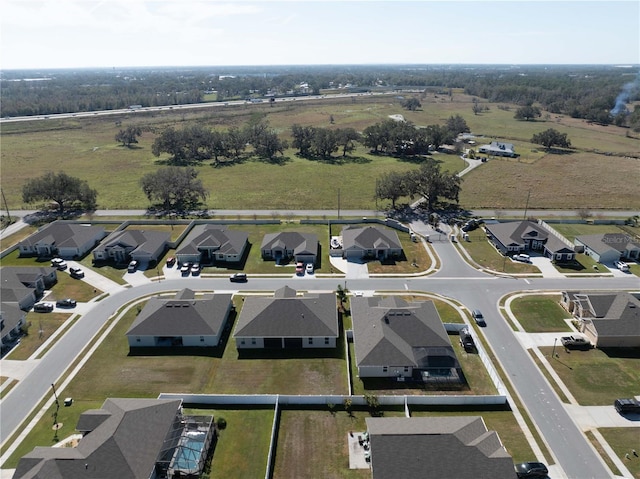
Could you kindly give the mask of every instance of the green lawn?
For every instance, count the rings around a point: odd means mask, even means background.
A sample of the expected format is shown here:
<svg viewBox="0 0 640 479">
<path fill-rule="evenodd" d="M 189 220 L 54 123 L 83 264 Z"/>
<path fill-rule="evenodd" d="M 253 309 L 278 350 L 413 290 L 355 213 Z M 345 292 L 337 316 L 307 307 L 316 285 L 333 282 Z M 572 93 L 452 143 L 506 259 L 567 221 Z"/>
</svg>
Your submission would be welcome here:
<svg viewBox="0 0 640 479">
<path fill-rule="evenodd" d="M 516 274 L 540 273 L 537 267 L 532 265 L 513 261 L 509 258 L 500 254 L 492 244 L 487 240 L 486 236 L 482 230 L 477 230 L 471 233 L 469 237 L 470 241 L 464 241 L 460 243 L 460 247 L 465 249 L 476 263 L 484 268 L 495 271 Z"/>
<path fill-rule="evenodd" d="M 640 457 L 633 455 L 631 451 L 634 450 L 640 454 L 640 435 L 637 428 L 600 428 L 598 430 L 615 452 L 617 456 L 624 464 L 631 473 L 635 479 L 640 479 Z M 625 457 L 626 453 L 630 455 L 629 461 Z"/>
<path fill-rule="evenodd" d="M 576 223 L 554 223 L 549 225 L 561 234 L 572 243 L 577 236 L 611 233 L 622 233 L 623 231 L 615 225 Z"/>
<path fill-rule="evenodd" d="M 30 358 L 32 354 L 50 338 L 55 332 L 70 316 L 70 314 L 56 313 L 52 313 L 46 314 L 42 313 L 28 312 L 26 319 L 28 326 L 28 334 L 21 337 L 20 344 L 13 349 L 7 359 L 16 360 L 25 360 Z"/>
<path fill-rule="evenodd" d="M 516 299 L 511 304 L 511 309 L 513 313 L 526 332 L 530 333 L 541 332 L 558 332 L 567 331 L 570 329 L 564 319 L 572 316 L 559 305 L 560 295 L 527 295 Z"/>
<path fill-rule="evenodd" d="M 638 384 L 640 384 L 640 369 L 637 364 L 640 357 L 640 348 L 627 348 L 602 350 L 597 348 L 586 351 L 574 350 L 566 350 L 561 347 L 556 347 L 555 351 L 558 356 L 555 360 L 551 358 L 553 347 L 543 347 L 539 350 L 548 358 L 550 363 L 563 382 L 569 389 L 580 405 L 612 405 L 615 399 L 621 397 L 632 397 L 638 393 Z"/>
</svg>

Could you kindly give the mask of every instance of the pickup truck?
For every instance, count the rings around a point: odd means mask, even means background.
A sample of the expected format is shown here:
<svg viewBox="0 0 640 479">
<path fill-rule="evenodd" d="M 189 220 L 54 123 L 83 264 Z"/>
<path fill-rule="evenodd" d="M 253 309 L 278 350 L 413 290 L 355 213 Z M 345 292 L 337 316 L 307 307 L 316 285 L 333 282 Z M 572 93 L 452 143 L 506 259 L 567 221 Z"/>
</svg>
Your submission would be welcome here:
<svg viewBox="0 0 640 479">
<path fill-rule="evenodd" d="M 561 337 L 561 342 L 563 346 L 569 349 L 590 349 L 592 346 L 589 340 L 585 338 L 578 336 L 568 336 L 564 337 Z"/>
</svg>

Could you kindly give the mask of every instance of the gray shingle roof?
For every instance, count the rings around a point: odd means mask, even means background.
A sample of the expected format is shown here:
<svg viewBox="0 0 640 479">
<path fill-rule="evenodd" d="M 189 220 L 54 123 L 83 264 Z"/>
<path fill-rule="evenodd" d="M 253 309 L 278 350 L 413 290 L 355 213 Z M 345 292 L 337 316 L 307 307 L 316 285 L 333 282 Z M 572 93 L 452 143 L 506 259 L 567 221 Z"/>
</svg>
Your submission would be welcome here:
<svg viewBox="0 0 640 479">
<path fill-rule="evenodd" d="M 183 241 L 180 248 L 176 251 L 176 255 L 197 253 L 203 249 L 214 249 L 221 253 L 229 255 L 234 255 L 242 253 L 248 240 L 248 233 L 241 231 L 231 230 L 215 225 L 195 225 L 188 235 Z"/>
<path fill-rule="evenodd" d="M 44 227 L 19 243 L 33 246 L 38 243 L 55 244 L 56 248 L 69 247 L 78 247 L 83 245 L 94 238 L 103 236 L 105 231 L 103 227 L 80 224 L 66 223 L 56 221 Z"/>
<path fill-rule="evenodd" d="M 401 248 L 401 243 L 395 230 L 373 226 L 368 226 L 364 227 L 346 227 L 342 229 L 343 249 L 348 249 L 355 246 L 364 249 L 396 249 Z"/>
<path fill-rule="evenodd" d="M 631 235 L 623 233 L 608 233 L 604 234 L 584 235 L 576 237 L 576 241 L 578 241 L 597 253 L 602 254 L 612 250 L 619 252 L 625 252 L 628 247 L 640 248 L 640 243 L 632 238 Z"/>
<path fill-rule="evenodd" d="M 546 249 L 554 253 L 568 253 L 575 250 L 563 241 L 535 222 L 526 220 L 528 221 L 520 221 L 489 224 L 484 225 L 486 230 L 501 243 L 505 246 L 519 246 L 524 247 L 526 239 L 540 241 L 544 243 Z"/>
<path fill-rule="evenodd" d="M 241 312 L 237 321 L 234 337 L 260 337 L 265 338 L 298 337 L 338 337 L 338 323 L 336 299 L 335 293 L 322 293 L 312 294 L 308 293 L 303 296 L 296 296 L 292 294 L 292 289 L 285 286 L 277 291 L 273 297 L 262 297 L 252 296 L 246 297 Z"/>
<path fill-rule="evenodd" d="M 95 249 L 97 251 L 104 251 L 119 245 L 126 249 L 132 248 L 132 253 L 142 253 L 153 254 L 162 246 L 166 244 L 170 239 L 171 233 L 162 231 L 150 230 L 125 229 L 112 234 Z"/>
<path fill-rule="evenodd" d="M 310 233 L 288 232 L 280 232 L 278 233 L 269 233 L 264 235 L 260 250 L 270 250 L 276 247 L 294 251 L 294 255 L 318 255 L 318 242 L 317 235 Z"/>
<path fill-rule="evenodd" d="M 226 321 L 231 304 L 231 294 L 218 294 L 205 296 L 201 299 L 194 299 L 194 295 L 187 290 L 178 293 L 174 299 L 163 299 L 156 297 L 150 298 L 127 332 L 126 336 L 204 336 L 217 335 Z"/>
<path fill-rule="evenodd" d="M 370 435 L 372 474 L 372 479 L 420 479 L 427 477 L 446 479 L 511 479 L 516 477 L 512 459 L 503 446 L 497 434 L 493 431 L 488 431 L 482 418 L 478 416 L 459 417 L 370 418 L 366 418 L 367 429 Z"/>
<path fill-rule="evenodd" d="M 567 293 L 572 300 L 580 301 L 584 307 L 588 308 L 593 315 L 592 322 L 597 331 L 599 337 L 628 336 L 640 336 L 640 301 L 639 296 L 626 292 L 609 293 L 601 292 L 579 292 L 573 291 Z"/>
<path fill-rule="evenodd" d="M 457 360 L 449 339 L 436 309 L 432 301 L 409 303 L 398 297 L 393 296 L 385 298 L 375 297 L 351 298 L 351 309 L 353 325 L 356 362 L 357 366 L 404 366 L 420 368 L 437 367 L 457 367 Z"/>
<path fill-rule="evenodd" d="M 157 458 L 163 447 L 165 439 L 173 424 L 181 404 L 180 400 L 126 399 L 106 399 L 100 414 L 109 415 L 97 427 L 83 437 L 76 448 L 49 448 L 37 447 L 21 459 L 14 475 L 16 479 L 30 478 L 35 479 L 85 479 L 89 477 L 93 479 L 140 479 L 150 477 Z"/>
</svg>

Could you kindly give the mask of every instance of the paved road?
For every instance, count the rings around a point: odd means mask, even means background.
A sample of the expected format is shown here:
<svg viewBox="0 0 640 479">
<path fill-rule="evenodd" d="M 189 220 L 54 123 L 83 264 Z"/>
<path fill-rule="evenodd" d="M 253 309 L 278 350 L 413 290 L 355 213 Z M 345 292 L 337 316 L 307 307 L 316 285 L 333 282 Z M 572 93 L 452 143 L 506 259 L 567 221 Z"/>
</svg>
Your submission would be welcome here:
<svg viewBox="0 0 640 479">
<path fill-rule="evenodd" d="M 446 238 L 432 243 L 442 262 L 442 269 L 432 276 L 404 278 L 349 279 L 349 290 L 429 291 L 456 299 L 468 307 L 482 309 L 487 317 L 487 325 L 483 332 L 536 425 L 568 478 L 584 479 L 609 477 L 609 472 L 529 356 L 517 340 L 514 333 L 498 311 L 498 302 L 503 295 L 516 291 L 580 289 L 597 289 L 618 290 L 639 288 L 638 278 L 634 276 L 607 278 L 540 278 L 518 279 L 490 276 L 475 270 L 462 260 L 457 250 Z M 2 399 L 0 411 L 0 443 L 4 443 L 43 397 L 50 395 L 50 385 L 57 381 L 85 344 L 91 343 L 103 324 L 123 304 L 143 295 L 184 288 L 215 290 L 220 293 L 233 287 L 226 278 L 196 278 L 190 277 L 140 285 L 134 288 L 115 288 L 106 299 L 82 307 L 92 314 L 84 314 L 14 388 Z M 321 290 L 335 290 L 337 284 L 343 282 L 338 278 L 256 278 L 240 287 L 256 291 L 273 290 L 286 284 L 294 288 Z M 414 226 L 429 231 L 429 227 L 419 223 Z"/>
</svg>

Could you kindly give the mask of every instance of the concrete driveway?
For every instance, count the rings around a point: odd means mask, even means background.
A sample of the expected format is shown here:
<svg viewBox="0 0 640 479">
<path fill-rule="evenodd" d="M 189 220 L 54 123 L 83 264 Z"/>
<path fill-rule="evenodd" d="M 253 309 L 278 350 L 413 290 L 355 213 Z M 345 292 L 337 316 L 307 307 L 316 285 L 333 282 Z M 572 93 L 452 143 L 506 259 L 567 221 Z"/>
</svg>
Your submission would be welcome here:
<svg viewBox="0 0 640 479">
<path fill-rule="evenodd" d="M 330 259 L 331 264 L 337 269 L 345 274 L 345 279 L 364 279 L 369 278 L 368 268 L 366 263 L 362 262 L 348 261 L 346 259 L 339 257 L 335 257 L 331 256 Z"/>
</svg>

